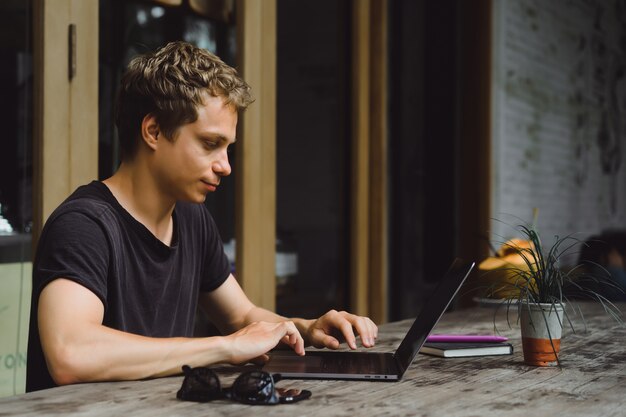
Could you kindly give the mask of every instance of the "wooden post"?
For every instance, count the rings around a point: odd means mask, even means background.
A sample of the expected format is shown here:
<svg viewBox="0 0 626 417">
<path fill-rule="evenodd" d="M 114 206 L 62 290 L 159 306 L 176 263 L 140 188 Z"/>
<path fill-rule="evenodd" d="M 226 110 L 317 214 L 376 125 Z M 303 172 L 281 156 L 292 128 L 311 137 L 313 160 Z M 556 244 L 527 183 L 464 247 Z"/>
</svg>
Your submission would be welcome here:
<svg viewBox="0 0 626 417">
<path fill-rule="evenodd" d="M 369 174 L 370 170 L 369 157 L 370 125 L 369 126 L 370 100 L 369 82 L 370 74 L 370 0 L 359 0 L 353 2 L 353 12 L 352 33 L 353 39 L 352 52 L 352 162 L 351 183 L 352 195 L 351 199 L 350 274 L 350 308 L 353 313 L 361 315 L 369 315 L 369 231 L 370 227 L 369 216 Z"/>
<path fill-rule="evenodd" d="M 388 60 L 387 47 L 387 0 L 372 0 L 371 9 L 370 42 L 371 46 L 370 65 L 370 154 L 369 173 L 370 225 L 369 248 L 370 253 L 369 280 L 369 316 L 377 323 L 385 323 L 388 319 L 388 285 L 388 221 L 387 217 L 388 181 L 389 177 L 387 160 L 388 156 L 387 117 L 387 64 Z"/>
<path fill-rule="evenodd" d="M 387 160 L 387 0 L 358 0 L 353 3 L 352 133 L 352 147 L 351 250 L 350 309 L 357 314 L 370 316 L 377 324 L 387 321 L 388 246 L 387 231 L 387 183 L 388 179 Z"/>
<path fill-rule="evenodd" d="M 239 70 L 246 81 L 251 85 L 255 101 L 243 114 L 240 120 L 240 134 L 237 146 L 236 177 L 236 275 L 248 297 L 257 305 L 271 310 L 275 309 L 276 281 L 275 277 L 276 151 L 276 0 L 237 0 L 237 13 Z"/>
</svg>

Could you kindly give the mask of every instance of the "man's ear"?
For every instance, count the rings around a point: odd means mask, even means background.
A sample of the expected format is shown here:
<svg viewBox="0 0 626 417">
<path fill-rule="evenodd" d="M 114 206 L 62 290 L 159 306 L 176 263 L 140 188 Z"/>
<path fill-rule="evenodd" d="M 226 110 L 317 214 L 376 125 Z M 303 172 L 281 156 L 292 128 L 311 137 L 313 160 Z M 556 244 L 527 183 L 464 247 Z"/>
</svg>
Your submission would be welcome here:
<svg viewBox="0 0 626 417">
<path fill-rule="evenodd" d="M 151 112 L 143 118 L 141 126 L 141 135 L 142 139 L 147 146 L 154 150 L 157 148 L 159 141 L 163 136 L 161 132 L 160 133 L 160 128 L 155 116 Z"/>
</svg>

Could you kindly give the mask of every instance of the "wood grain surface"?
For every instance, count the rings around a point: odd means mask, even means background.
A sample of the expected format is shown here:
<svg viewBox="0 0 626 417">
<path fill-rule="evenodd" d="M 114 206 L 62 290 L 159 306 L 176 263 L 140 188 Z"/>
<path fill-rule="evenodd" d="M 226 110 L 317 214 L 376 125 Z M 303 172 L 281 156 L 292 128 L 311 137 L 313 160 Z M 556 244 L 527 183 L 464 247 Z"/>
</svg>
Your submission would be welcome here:
<svg viewBox="0 0 626 417">
<path fill-rule="evenodd" d="M 510 329 L 503 311 L 479 307 L 447 313 L 436 328 L 435 333 L 493 333 L 495 313 L 497 330 L 509 338 L 515 349 L 513 356 L 466 358 L 440 358 L 419 354 L 400 382 L 289 380 L 280 381 L 277 386 L 307 389 L 314 393 L 310 399 L 296 404 L 271 406 L 249 406 L 223 400 L 202 404 L 178 401 L 175 396 L 183 377 L 174 377 L 143 381 L 79 384 L 0 399 L 0 416 L 16 415 L 33 416 L 189 416 L 231 415 L 316 416 L 530 416 L 540 411 L 544 415 L 591 416 L 622 416 L 626 414 L 626 329 L 602 313 L 601 305 L 586 303 L 580 305 L 584 313 L 587 330 L 580 316 L 572 317 L 576 333 L 565 328 L 562 344 L 562 368 L 536 368 L 523 364 L 519 328 L 512 313 Z M 373 349 L 392 352 L 400 342 L 411 320 L 381 325 L 378 345 Z M 244 367 L 215 366 L 224 386 L 229 385 Z M 626 303 L 619 306 L 625 312 Z"/>
</svg>

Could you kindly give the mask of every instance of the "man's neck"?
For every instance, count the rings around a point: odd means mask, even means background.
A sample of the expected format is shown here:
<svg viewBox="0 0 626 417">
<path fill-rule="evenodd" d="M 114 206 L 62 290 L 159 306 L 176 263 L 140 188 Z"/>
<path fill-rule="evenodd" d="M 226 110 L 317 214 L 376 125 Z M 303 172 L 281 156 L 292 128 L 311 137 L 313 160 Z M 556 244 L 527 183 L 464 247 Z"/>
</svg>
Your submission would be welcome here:
<svg viewBox="0 0 626 417">
<path fill-rule="evenodd" d="M 103 181 L 123 208 L 129 212 L 135 219 L 141 223 L 160 240 L 167 245 L 171 243 L 173 228 L 172 214 L 176 201 L 160 192 L 152 177 L 145 174 L 145 170 L 138 169 L 131 164 L 122 163 L 119 168 L 113 176 Z"/>
</svg>

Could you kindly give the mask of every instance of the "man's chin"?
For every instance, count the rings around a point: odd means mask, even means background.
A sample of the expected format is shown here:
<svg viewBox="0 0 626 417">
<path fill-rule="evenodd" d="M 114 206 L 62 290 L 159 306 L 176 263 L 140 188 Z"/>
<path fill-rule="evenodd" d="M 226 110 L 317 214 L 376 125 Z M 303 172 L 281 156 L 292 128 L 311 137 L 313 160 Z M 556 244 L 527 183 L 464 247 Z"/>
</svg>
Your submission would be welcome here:
<svg viewBox="0 0 626 417">
<path fill-rule="evenodd" d="M 180 201 L 192 203 L 203 204 L 206 200 L 208 193 L 197 193 L 193 194 L 189 194 L 183 195 L 178 198 L 178 201 Z"/>
<path fill-rule="evenodd" d="M 203 204 L 206 200 L 208 193 L 207 194 L 203 194 L 198 196 L 195 200 L 194 202 L 199 204 Z"/>
</svg>

